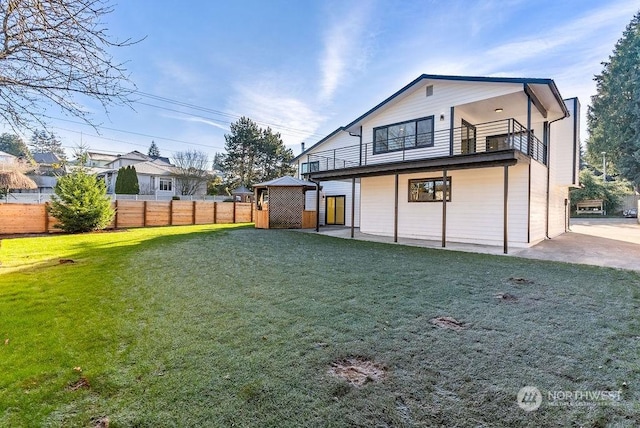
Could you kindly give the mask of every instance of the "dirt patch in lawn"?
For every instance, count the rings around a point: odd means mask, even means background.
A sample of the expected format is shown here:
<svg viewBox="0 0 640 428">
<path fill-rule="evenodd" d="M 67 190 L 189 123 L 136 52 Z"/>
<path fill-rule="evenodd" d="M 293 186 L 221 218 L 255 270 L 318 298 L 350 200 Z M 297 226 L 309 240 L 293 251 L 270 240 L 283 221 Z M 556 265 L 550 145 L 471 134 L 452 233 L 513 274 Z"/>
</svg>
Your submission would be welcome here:
<svg viewBox="0 0 640 428">
<path fill-rule="evenodd" d="M 509 293 L 500 293 L 496 295 L 494 297 L 500 301 L 507 302 L 514 302 L 518 300 L 517 297 Z"/>
<path fill-rule="evenodd" d="M 67 387 L 68 390 L 72 391 L 76 391 L 80 389 L 88 389 L 90 388 L 90 384 L 87 378 L 85 377 L 81 377 L 75 382 L 74 382 Z"/>
<path fill-rule="evenodd" d="M 457 331 L 459 331 L 467 328 L 466 324 L 455 319 L 455 318 L 444 316 L 433 318 L 429 321 L 434 325 L 441 328 L 450 329 Z"/>
<path fill-rule="evenodd" d="M 376 382 L 382 380 L 386 375 L 386 371 L 384 367 L 371 361 L 370 360 L 358 357 L 354 357 L 332 362 L 328 372 L 332 375 L 345 380 L 355 386 L 361 386 L 368 382 Z"/>
<path fill-rule="evenodd" d="M 510 277 L 509 276 L 508 281 L 514 284 L 520 285 L 529 284 L 534 284 L 534 281 L 526 278 L 518 277 Z"/>
</svg>

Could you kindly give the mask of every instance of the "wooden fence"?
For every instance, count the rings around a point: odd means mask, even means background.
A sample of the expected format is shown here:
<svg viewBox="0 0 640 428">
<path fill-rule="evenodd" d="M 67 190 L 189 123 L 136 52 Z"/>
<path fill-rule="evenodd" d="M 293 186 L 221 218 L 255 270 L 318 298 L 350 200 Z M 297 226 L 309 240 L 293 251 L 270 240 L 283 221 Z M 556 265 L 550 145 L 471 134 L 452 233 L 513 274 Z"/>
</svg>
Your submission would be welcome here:
<svg viewBox="0 0 640 428">
<path fill-rule="evenodd" d="M 116 213 L 110 228 L 148 227 L 154 226 L 237 223 L 253 222 L 254 216 L 252 203 L 226 202 L 194 201 L 130 201 L 120 200 L 113 203 Z M 47 214 L 46 204 L 11 204 L 0 204 L 0 234 L 43 233 L 59 231 L 55 226 L 57 219 Z"/>
</svg>

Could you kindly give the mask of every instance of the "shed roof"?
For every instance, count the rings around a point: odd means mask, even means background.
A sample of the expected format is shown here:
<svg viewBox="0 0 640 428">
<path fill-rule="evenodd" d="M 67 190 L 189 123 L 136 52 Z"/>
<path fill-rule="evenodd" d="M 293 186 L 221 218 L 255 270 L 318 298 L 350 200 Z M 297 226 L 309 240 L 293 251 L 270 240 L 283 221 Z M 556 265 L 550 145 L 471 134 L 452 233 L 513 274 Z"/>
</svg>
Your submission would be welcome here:
<svg viewBox="0 0 640 428">
<path fill-rule="evenodd" d="M 297 179 L 293 177 L 289 176 L 284 176 L 269 181 L 257 184 L 253 186 L 254 188 L 275 187 L 303 187 L 309 189 L 316 189 L 316 183 L 308 181 Z"/>
<path fill-rule="evenodd" d="M 231 192 L 232 195 L 249 195 L 254 193 L 251 191 L 246 187 L 242 185 Z"/>
</svg>

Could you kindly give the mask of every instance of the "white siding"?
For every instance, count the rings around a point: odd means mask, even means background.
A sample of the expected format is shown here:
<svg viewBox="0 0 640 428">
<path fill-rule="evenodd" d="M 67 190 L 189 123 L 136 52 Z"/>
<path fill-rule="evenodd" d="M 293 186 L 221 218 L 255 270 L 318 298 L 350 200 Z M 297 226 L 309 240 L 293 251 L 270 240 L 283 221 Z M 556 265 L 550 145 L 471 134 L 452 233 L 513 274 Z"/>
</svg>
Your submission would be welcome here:
<svg viewBox="0 0 640 428">
<path fill-rule="evenodd" d="M 530 218 L 531 223 L 530 230 L 532 243 L 537 243 L 544 239 L 546 234 L 547 208 L 547 168 L 543 165 L 535 161 L 531 161 L 531 214 Z"/>
<path fill-rule="evenodd" d="M 379 177 L 366 177 L 361 179 L 361 215 L 360 230 L 364 233 L 386 236 L 393 236 L 394 226 L 394 186 L 395 180 L 394 176 L 383 176 Z"/>
<path fill-rule="evenodd" d="M 580 110 L 580 105 L 577 98 L 573 98 L 564 101 L 570 113 L 570 117 L 554 123 L 550 126 L 550 151 L 551 182 L 557 185 L 564 186 L 578 186 L 580 142 L 579 134 Z"/>
<path fill-rule="evenodd" d="M 321 182 L 321 195 L 325 197 L 320 202 L 320 224 L 325 226 L 326 212 L 326 196 L 345 196 L 345 226 L 351 226 L 352 188 L 352 183 L 349 179 L 348 181 L 333 181 Z M 360 227 L 360 184 L 357 179 L 355 189 L 355 227 Z M 305 206 L 305 210 L 316 211 L 316 191 L 309 191 L 306 193 Z"/>
<path fill-rule="evenodd" d="M 406 96 L 391 103 L 366 119 L 363 123 L 363 143 L 369 143 L 373 141 L 373 127 L 382 126 L 404 121 L 434 115 L 434 131 L 450 129 L 450 107 L 524 90 L 522 84 L 442 81 L 437 81 L 425 81 L 418 85 L 417 89 Z M 433 96 L 426 97 L 426 85 L 434 85 Z M 433 147 L 433 151 L 444 151 L 449 152 L 449 144 L 447 140 L 446 147 Z M 444 115 L 444 120 L 440 120 L 440 114 Z"/>
<path fill-rule="evenodd" d="M 566 231 L 567 217 L 567 207 L 564 202 L 568 200 L 568 188 L 565 186 L 552 186 L 550 190 L 549 222 L 549 238 L 553 238 L 565 232 Z"/>
<path fill-rule="evenodd" d="M 447 241 L 493 245 L 503 245 L 503 223 L 504 169 L 500 167 L 469 170 L 450 171 L 448 175 L 452 182 L 452 201 L 447 204 Z M 442 224 L 442 203 L 435 202 L 413 203 L 408 202 L 408 180 L 418 178 L 440 178 L 442 174 L 431 172 L 399 175 L 398 233 L 399 237 L 436 240 L 441 240 Z M 394 176 L 362 178 L 362 192 L 361 207 L 362 213 L 361 232 L 393 237 L 394 227 Z M 524 165 L 509 167 L 509 245 L 520 247 L 527 246 L 528 165 Z"/>
<path fill-rule="evenodd" d="M 331 151 L 335 149 L 339 149 L 347 147 L 353 147 L 354 157 L 358 156 L 360 140 L 359 137 L 354 137 L 345 131 L 339 131 L 333 136 L 322 143 L 322 144 L 315 148 L 311 148 L 307 153 L 299 158 L 294 164 L 297 169 L 297 178 L 304 179 L 302 175 L 302 164 L 308 162 L 308 156 L 313 155 L 321 151 L 324 158 L 312 157 L 311 161 L 317 161 L 323 164 L 319 167 L 323 170 L 334 168 L 334 162 Z M 342 151 L 342 156 L 344 156 L 344 151 Z M 338 163 L 336 166 L 340 166 Z"/>
</svg>

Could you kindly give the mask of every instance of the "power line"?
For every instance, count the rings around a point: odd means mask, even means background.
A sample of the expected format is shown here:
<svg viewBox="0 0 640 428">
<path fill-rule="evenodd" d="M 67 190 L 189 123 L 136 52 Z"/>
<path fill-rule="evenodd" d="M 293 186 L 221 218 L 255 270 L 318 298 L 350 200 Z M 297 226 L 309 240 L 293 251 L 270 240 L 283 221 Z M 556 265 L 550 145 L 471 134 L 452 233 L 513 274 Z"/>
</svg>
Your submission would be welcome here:
<svg viewBox="0 0 640 428">
<path fill-rule="evenodd" d="M 234 114 L 218 110 L 200 106 L 177 100 L 140 91 L 136 91 L 136 93 L 144 97 L 167 103 L 184 107 L 195 110 L 209 113 L 237 120 L 242 117 Z M 325 135 L 297 128 L 290 127 L 285 125 L 269 123 L 270 122 L 255 121 L 258 125 L 266 126 L 289 131 L 289 133 L 294 133 L 306 136 L 313 136 L 324 139 Z M 147 104 L 137 101 L 136 103 L 158 108 L 164 108 L 158 106 Z M 212 119 L 195 115 L 194 116 L 212 120 Z M 189 114 L 183 112 L 177 111 L 184 114 Z"/>
<path fill-rule="evenodd" d="M 224 150 L 223 147 L 191 142 L 189 141 L 175 139 L 152 135 L 148 134 L 108 127 L 102 126 L 97 126 L 97 128 L 118 132 L 134 135 L 142 136 L 155 139 L 173 142 L 190 145 L 204 147 L 212 149 L 219 149 Z M 83 122 L 74 121 L 69 119 L 53 118 L 53 119 L 70 123 L 81 125 L 90 126 Z M 102 138 L 109 139 L 107 137 L 95 136 L 98 138 Z M 74 131 L 68 130 L 72 132 L 81 133 L 80 131 Z M 130 143 L 136 145 L 140 144 Z"/>
</svg>

